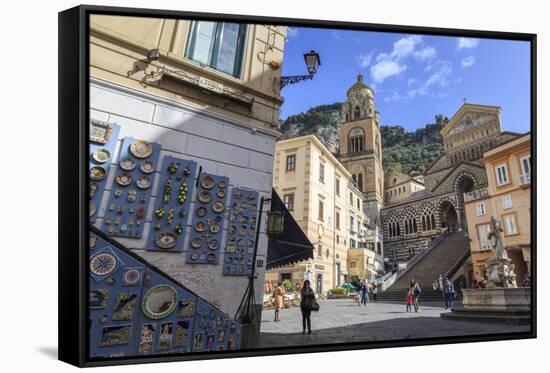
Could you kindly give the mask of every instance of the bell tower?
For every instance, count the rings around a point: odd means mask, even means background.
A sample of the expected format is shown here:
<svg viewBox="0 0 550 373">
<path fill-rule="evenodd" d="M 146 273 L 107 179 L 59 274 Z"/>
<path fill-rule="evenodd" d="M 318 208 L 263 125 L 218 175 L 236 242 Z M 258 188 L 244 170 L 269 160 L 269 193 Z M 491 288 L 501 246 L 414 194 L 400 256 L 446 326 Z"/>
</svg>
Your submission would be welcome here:
<svg viewBox="0 0 550 373">
<path fill-rule="evenodd" d="M 364 212 L 369 218 L 370 226 L 380 226 L 380 210 L 383 206 L 383 196 L 384 176 L 382 162 L 382 149 L 379 119 L 379 113 L 375 110 L 374 99 L 374 90 L 363 81 L 363 76 L 359 74 L 356 81 L 347 91 L 347 101 L 342 106 L 341 113 L 342 123 L 340 129 L 340 139 L 339 160 L 353 176 L 359 190 L 363 192 L 364 202 Z"/>
</svg>

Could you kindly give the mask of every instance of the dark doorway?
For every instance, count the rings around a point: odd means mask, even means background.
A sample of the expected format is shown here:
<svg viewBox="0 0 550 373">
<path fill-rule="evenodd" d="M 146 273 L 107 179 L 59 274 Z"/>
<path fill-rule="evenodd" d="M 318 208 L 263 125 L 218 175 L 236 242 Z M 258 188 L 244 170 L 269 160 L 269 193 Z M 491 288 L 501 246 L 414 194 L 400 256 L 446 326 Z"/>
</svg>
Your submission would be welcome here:
<svg viewBox="0 0 550 373">
<path fill-rule="evenodd" d="M 322 274 L 317 274 L 316 279 L 316 292 L 317 294 L 321 294 L 322 292 Z"/>
</svg>

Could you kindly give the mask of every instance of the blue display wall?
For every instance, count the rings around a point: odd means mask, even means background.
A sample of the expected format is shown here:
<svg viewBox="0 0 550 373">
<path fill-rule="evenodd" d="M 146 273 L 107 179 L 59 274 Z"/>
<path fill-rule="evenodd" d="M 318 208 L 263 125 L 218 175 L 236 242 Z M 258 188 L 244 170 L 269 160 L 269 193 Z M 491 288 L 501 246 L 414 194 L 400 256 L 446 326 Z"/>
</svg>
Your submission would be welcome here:
<svg viewBox="0 0 550 373">
<path fill-rule="evenodd" d="M 225 217 L 229 178 L 205 173 L 200 173 L 196 201 L 194 207 L 189 244 L 186 262 L 194 264 L 218 264 L 222 243 L 221 241 Z"/>
<path fill-rule="evenodd" d="M 247 276 L 251 273 L 256 234 L 259 203 L 259 194 L 253 191 L 237 187 L 232 189 L 229 215 L 228 232 L 226 242 L 223 267 L 223 275 Z"/>
<path fill-rule="evenodd" d="M 96 219 L 96 214 L 103 196 L 110 169 L 111 164 L 114 160 L 115 156 L 115 149 L 120 129 L 120 125 L 96 121 L 90 121 L 89 166 L 89 172 L 90 178 L 89 189 L 90 207 L 89 205 L 90 217 L 90 222 L 94 223 Z"/>
<path fill-rule="evenodd" d="M 125 137 L 122 143 L 118 164 L 103 222 L 102 229 L 105 233 L 111 236 L 134 238 L 141 238 L 144 227 L 153 186 L 155 171 L 157 167 L 161 146 L 158 144 L 136 139 Z"/>
<path fill-rule="evenodd" d="M 240 349 L 241 326 L 226 314 L 188 290 L 117 243 L 102 237 L 100 233 L 94 230 L 90 235 L 89 272 L 89 349 L 90 357 L 113 357 Z"/>
</svg>

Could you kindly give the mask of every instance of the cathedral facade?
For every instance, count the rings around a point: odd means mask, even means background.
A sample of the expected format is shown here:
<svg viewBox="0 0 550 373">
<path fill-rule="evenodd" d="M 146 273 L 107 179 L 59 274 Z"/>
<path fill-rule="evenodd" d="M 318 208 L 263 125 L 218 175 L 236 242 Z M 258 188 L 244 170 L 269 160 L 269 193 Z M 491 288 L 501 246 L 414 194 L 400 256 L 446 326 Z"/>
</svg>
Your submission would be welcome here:
<svg viewBox="0 0 550 373">
<path fill-rule="evenodd" d="M 385 261 L 388 269 L 397 269 L 400 263 L 406 262 L 423 249 L 434 239 L 445 232 L 465 230 L 467 226 L 464 211 L 464 193 L 488 185 L 485 167 L 479 164 L 484 152 L 518 136 L 518 134 L 502 131 L 499 117 L 500 107 L 470 104 L 465 103 L 453 116 L 441 131 L 444 148 L 443 152 L 424 173 L 424 189 L 394 201 L 387 201 L 381 211 L 381 224 L 383 231 Z"/>
</svg>

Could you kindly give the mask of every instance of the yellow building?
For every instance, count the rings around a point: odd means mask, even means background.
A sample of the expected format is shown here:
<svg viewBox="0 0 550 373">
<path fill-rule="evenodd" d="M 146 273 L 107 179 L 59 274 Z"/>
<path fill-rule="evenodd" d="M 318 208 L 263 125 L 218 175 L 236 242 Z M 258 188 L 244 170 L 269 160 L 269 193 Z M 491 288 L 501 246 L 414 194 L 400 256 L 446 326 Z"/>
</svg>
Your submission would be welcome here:
<svg viewBox="0 0 550 373">
<path fill-rule="evenodd" d="M 90 15 L 90 116 L 92 120 L 116 124 L 121 127 L 116 153 L 120 151 L 122 138 L 127 136 L 159 144 L 161 148 L 159 164 L 168 155 L 195 161 L 203 172 L 229 177 L 229 189 L 237 186 L 257 191 L 264 197 L 271 198 L 272 171 L 276 140 L 279 135 L 279 109 L 283 101 L 280 95 L 281 66 L 286 37 L 286 26 L 277 26 L 170 19 Z M 122 244 L 132 248 L 135 253 L 150 261 L 191 290 L 229 314 L 235 314 L 246 286 L 245 278 L 241 276 L 223 276 L 222 262 L 218 265 L 196 265 L 186 262 L 186 254 L 145 250 L 152 214 L 149 209 L 142 238 L 117 238 Z M 113 177 L 107 181 L 105 195 L 96 212 L 96 225 L 101 228 Z M 266 263 L 267 240 L 263 227 L 258 249 L 258 263 Z M 259 282 L 263 282 L 264 266 L 258 266 Z M 115 153 L 113 167 L 116 174 L 118 166 Z M 152 190 L 156 191 L 159 181 L 157 176 Z M 261 286 L 256 297 L 261 297 Z"/>
<path fill-rule="evenodd" d="M 365 240 L 362 193 L 355 187 L 350 174 L 343 166 L 314 135 L 307 135 L 277 142 L 274 165 L 273 186 L 301 228 L 315 247 L 314 259 L 304 262 L 271 270 L 266 273 L 266 281 L 274 282 L 288 279 L 294 284 L 300 283 L 305 279 L 309 279 L 317 293 L 321 294 L 344 283 L 349 277 L 347 262 L 349 245 L 364 246 Z"/>
<path fill-rule="evenodd" d="M 410 176 L 397 171 L 391 170 L 385 174 L 385 203 L 388 204 L 399 202 L 417 195 L 420 195 L 425 188 L 422 175 L 414 176 Z"/>
<path fill-rule="evenodd" d="M 486 168 L 488 183 L 487 187 L 469 192 L 464 194 L 465 207 L 469 234 L 471 241 L 472 263 L 475 278 L 479 279 L 486 272 L 486 260 L 494 255 L 490 241 L 487 237 L 490 228 L 489 223 L 492 216 L 496 217 L 500 222 L 507 254 L 514 264 L 519 284 L 530 271 L 531 223 L 531 134 L 526 134 L 483 153 L 482 163 Z"/>
</svg>

